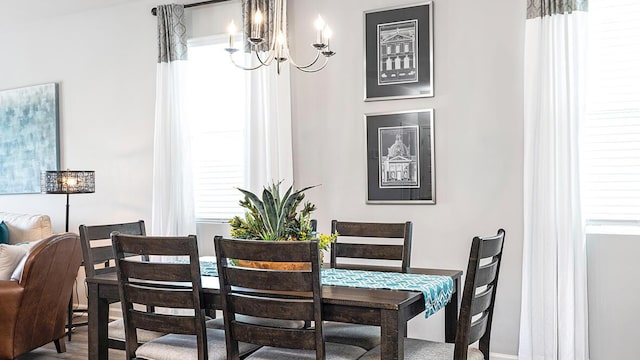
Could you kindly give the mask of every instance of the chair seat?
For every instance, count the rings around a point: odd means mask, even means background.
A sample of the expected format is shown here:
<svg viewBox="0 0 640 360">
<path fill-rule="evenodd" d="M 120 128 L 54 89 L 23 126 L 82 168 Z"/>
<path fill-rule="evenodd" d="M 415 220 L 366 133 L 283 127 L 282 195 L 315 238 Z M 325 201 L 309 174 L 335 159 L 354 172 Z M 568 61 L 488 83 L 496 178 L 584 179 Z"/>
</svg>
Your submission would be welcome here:
<svg viewBox="0 0 640 360">
<path fill-rule="evenodd" d="M 150 341 L 140 346 L 136 352 L 136 358 L 140 359 L 155 360 L 198 359 L 197 343 L 195 335 L 169 334 Z M 219 329 L 207 329 L 207 334 L 208 356 L 209 360 L 226 360 L 226 348 L 224 331 Z M 258 348 L 260 346 L 244 343 L 239 343 L 239 351 L 242 356 Z"/>
<path fill-rule="evenodd" d="M 109 339 L 125 342 L 126 340 L 124 324 L 124 321 L 122 319 L 113 321 L 108 324 L 108 335 Z M 137 334 L 139 343 L 145 343 L 147 342 L 165 335 L 165 333 L 138 329 Z"/>
<path fill-rule="evenodd" d="M 284 328 L 299 329 L 304 327 L 304 321 L 285 320 L 265 318 L 255 317 L 238 314 L 235 317 L 237 321 L 258 325 Z M 208 328 L 224 329 L 224 318 L 217 318 L 206 323 Z"/>
<path fill-rule="evenodd" d="M 380 333 L 380 327 L 364 325 L 343 323 L 329 321 L 324 323 L 323 331 L 325 340 L 327 342 L 357 346 L 369 350 L 381 344 Z"/>
<path fill-rule="evenodd" d="M 269 347 L 262 347 L 254 353 L 247 357 L 246 360 L 271 360 L 275 359 L 280 360 L 303 360 L 307 359 L 312 360 L 316 359 L 316 350 L 304 350 Z M 359 359 L 367 350 L 355 346 L 331 343 L 325 343 L 325 348 L 326 360 L 346 360 Z"/>
<path fill-rule="evenodd" d="M 422 360 L 426 359 L 435 360 L 449 360 L 453 359 L 454 350 L 455 344 L 435 342 L 425 340 L 405 338 L 404 343 L 404 360 Z M 467 360 L 485 360 L 483 354 L 477 348 L 469 347 L 468 350 Z M 380 359 L 380 346 L 377 346 L 359 359 L 364 360 L 376 360 Z"/>
<path fill-rule="evenodd" d="M 112 340 L 120 341 L 124 342 L 126 341 L 124 325 L 124 321 L 121 319 L 110 322 L 108 325 L 108 338 Z M 160 332 L 138 329 L 137 332 L 138 338 L 138 342 L 142 344 L 167 334 Z M 207 328 L 219 328 L 215 320 L 208 320 L 205 324 Z M 221 327 L 224 328 L 224 325 Z"/>
</svg>

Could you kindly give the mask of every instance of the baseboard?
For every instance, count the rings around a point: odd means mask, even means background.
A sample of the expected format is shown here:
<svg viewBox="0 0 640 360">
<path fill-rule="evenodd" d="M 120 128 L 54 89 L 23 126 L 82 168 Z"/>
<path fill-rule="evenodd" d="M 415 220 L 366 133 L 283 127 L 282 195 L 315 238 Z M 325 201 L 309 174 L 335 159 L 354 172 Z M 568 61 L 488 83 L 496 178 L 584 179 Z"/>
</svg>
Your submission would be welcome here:
<svg viewBox="0 0 640 360">
<path fill-rule="evenodd" d="M 490 360 L 516 360 L 519 358 L 515 355 L 509 355 L 505 354 L 495 353 L 491 352 L 493 353 L 490 353 Z"/>
</svg>

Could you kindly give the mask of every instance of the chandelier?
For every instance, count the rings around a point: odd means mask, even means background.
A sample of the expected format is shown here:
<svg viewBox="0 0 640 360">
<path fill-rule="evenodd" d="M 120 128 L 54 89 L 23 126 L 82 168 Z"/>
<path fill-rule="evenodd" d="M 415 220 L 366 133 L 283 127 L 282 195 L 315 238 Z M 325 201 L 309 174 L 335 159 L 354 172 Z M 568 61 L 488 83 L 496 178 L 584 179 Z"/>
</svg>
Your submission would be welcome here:
<svg viewBox="0 0 640 360">
<path fill-rule="evenodd" d="M 315 58 L 307 64 L 301 64 L 295 61 L 290 54 L 287 37 L 287 21 L 286 16 L 287 0 L 275 0 L 275 8 L 271 13 L 274 21 L 268 21 L 265 25 L 265 13 L 258 8 L 250 12 L 251 23 L 248 36 L 249 52 L 253 53 L 258 61 L 253 65 L 246 66 L 236 63 L 234 55 L 239 49 L 235 48 L 235 35 L 237 31 L 235 23 L 231 22 L 228 28 L 229 38 L 229 47 L 225 49 L 229 54 L 231 61 L 235 66 L 244 70 L 255 70 L 265 66 L 269 66 L 275 62 L 277 67 L 277 73 L 280 74 L 281 64 L 288 61 L 296 68 L 301 71 L 310 73 L 319 71 L 326 67 L 328 58 L 336 54 L 330 48 L 330 39 L 333 32 L 320 15 L 314 23 L 316 30 L 316 38 L 312 46 L 316 51 Z M 269 23 L 274 24 L 268 29 Z"/>
</svg>

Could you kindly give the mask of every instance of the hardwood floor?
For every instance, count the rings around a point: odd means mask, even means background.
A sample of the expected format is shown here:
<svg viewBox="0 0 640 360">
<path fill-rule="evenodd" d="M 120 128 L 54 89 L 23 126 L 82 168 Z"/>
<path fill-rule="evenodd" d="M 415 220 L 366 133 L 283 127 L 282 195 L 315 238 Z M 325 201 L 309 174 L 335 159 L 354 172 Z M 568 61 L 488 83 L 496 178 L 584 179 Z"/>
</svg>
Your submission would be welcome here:
<svg viewBox="0 0 640 360">
<path fill-rule="evenodd" d="M 17 360 L 36 360 L 59 359 L 82 360 L 88 360 L 88 348 L 87 343 L 88 337 L 86 325 L 74 329 L 71 341 L 67 341 L 65 336 L 66 352 L 61 354 L 57 353 L 54 344 L 50 343 L 29 353 L 23 355 L 17 358 Z M 126 358 L 124 351 L 109 349 L 109 360 L 122 360 Z"/>
</svg>

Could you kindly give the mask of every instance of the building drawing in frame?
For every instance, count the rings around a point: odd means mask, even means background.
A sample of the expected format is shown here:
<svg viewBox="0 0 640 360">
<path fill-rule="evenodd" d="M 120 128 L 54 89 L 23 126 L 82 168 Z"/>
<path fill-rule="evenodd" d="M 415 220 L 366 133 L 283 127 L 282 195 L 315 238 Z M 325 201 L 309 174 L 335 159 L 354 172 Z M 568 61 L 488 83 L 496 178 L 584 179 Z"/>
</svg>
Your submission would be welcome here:
<svg viewBox="0 0 640 360">
<path fill-rule="evenodd" d="M 40 193 L 40 184 L 41 170 L 57 170 L 59 166 L 59 109 L 58 86 L 57 82 L 9 90 L 0 91 L 0 147 L 0 190 L 0 194 L 17 194 Z"/>
<path fill-rule="evenodd" d="M 380 157 L 379 174 L 379 184 L 380 188 L 400 187 L 403 188 L 420 188 L 419 176 L 420 172 L 418 148 L 418 125 L 411 126 L 383 127 L 378 129 L 378 140 Z"/>
<path fill-rule="evenodd" d="M 418 81 L 417 50 L 418 22 L 417 18 L 412 20 L 381 24 L 377 24 L 378 34 L 378 85 L 384 85 L 414 83 Z"/>
<path fill-rule="evenodd" d="M 419 109 L 405 111 L 372 113 L 364 115 L 366 144 L 366 180 L 367 196 L 366 203 L 371 204 L 435 204 L 435 196 L 434 109 Z"/>
<path fill-rule="evenodd" d="M 423 1 L 417 4 L 396 6 L 379 9 L 365 10 L 364 15 L 364 101 L 374 101 L 430 97 L 434 96 L 434 75 L 433 26 L 433 1 Z"/>
</svg>

